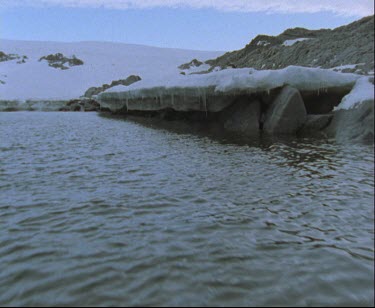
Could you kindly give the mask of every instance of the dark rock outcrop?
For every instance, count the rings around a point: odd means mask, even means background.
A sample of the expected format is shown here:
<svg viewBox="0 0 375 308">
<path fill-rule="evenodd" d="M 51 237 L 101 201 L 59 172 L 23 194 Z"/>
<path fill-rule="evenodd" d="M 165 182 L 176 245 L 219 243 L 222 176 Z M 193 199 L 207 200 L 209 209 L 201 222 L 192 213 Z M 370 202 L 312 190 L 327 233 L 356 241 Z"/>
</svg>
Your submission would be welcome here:
<svg viewBox="0 0 375 308">
<path fill-rule="evenodd" d="M 17 54 L 7 54 L 1 51 L 0 52 L 0 62 L 3 62 L 13 60 L 20 60 L 16 62 L 19 64 L 26 63 L 26 59 L 28 59 L 28 57 L 24 55 L 25 56 L 21 56 Z"/>
<path fill-rule="evenodd" d="M 70 68 L 68 67 L 70 67 L 82 65 L 85 63 L 80 59 L 79 59 L 74 55 L 70 58 L 66 57 L 61 53 L 55 53 L 57 54 L 52 54 L 45 56 L 42 57 L 38 60 L 40 61 L 44 60 L 47 61 L 49 66 L 58 69 L 65 70 Z"/>
<path fill-rule="evenodd" d="M 327 135 L 324 131 L 324 129 L 328 127 L 328 126 L 331 122 L 333 118 L 333 113 L 329 113 L 327 114 L 311 114 L 307 115 L 307 119 L 302 128 L 298 131 L 298 135 L 301 137 L 314 137 L 323 138 L 327 137 Z"/>
<path fill-rule="evenodd" d="M 67 104 L 58 110 L 60 111 L 87 111 L 85 112 L 92 111 L 100 111 L 100 105 L 97 101 L 90 99 L 84 98 L 86 99 L 78 99 L 70 100 L 70 101 L 66 103 Z"/>
<path fill-rule="evenodd" d="M 198 67 L 202 65 L 204 63 L 196 59 L 194 59 L 188 63 L 183 64 L 178 67 L 179 69 L 184 70 L 190 69 L 192 67 Z"/>
<path fill-rule="evenodd" d="M 247 96 L 240 96 L 230 107 L 225 110 L 224 115 L 224 128 L 226 131 L 238 133 L 245 135 L 252 136 L 259 134 L 259 130 L 261 113 L 261 103 L 257 100 L 251 101 Z"/>
<path fill-rule="evenodd" d="M 302 126 L 306 121 L 307 114 L 305 106 L 302 98 L 298 90 L 289 86 L 287 86 L 282 89 L 280 93 L 275 100 L 268 109 L 266 113 L 265 118 L 263 129 L 266 133 L 271 134 L 295 134 Z"/>
<path fill-rule="evenodd" d="M 28 57 L 26 56 L 22 56 L 22 57 L 18 62 L 17 60 L 17 64 L 22 64 L 26 63 L 26 59 L 28 59 Z"/>
<path fill-rule="evenodd" d="M 128 86 L 136 82 L 141 80 L 141 77 L 140 77 L 136 75 L 131 75 L 125 79 L 115 80 L 117 81 L 112 81 L 111 84 L 103 84 L 102 86 L 98 87 L 92 87 L 87 90 L 84 94 L 84 97 L 90 98 L 95 95 L 97 95 L 112 87 L 120 85 Z"/>
</svg>

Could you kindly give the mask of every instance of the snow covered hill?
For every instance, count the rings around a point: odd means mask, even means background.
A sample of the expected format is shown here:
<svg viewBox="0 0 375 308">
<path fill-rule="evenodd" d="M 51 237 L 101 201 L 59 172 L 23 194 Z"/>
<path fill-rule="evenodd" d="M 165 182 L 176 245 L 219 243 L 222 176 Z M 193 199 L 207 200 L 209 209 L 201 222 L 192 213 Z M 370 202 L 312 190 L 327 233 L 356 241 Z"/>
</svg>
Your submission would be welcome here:
<svg viewBox="0 0 375 308">
<path fill-rule="evenodd" d="M 81 97 L 88 88 L 109 84 L 115 80 L 124 79 L 131 75 L 139 75 L 144 81 L 167 80 L 179 76 L 181 71 L 178 66 L 195 58 L 201 61 L 214 58 L 223 54 L 223 52 L 174 49 L 161 48 L 139 45 L 103 42 L 84 42 L 70 43 L 0 40 L 0 51 L 6 54 L 18 55 L 7 61 L 0 61 L 0 100 L 66 100 Z M 47 61 L 39 61 L 40 58 L 59 53 L 70 58 L 74 56 L 83 61 L 83 65 L 73 66 L 63 70 L 49 66 Z"/>
</svg>

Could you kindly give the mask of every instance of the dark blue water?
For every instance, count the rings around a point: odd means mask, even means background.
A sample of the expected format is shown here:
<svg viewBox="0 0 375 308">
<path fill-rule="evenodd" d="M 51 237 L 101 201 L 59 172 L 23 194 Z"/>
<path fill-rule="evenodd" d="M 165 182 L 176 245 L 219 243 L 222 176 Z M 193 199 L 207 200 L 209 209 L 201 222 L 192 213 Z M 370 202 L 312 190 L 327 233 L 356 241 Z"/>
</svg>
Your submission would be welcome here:
<svg viewBox="0 0 375 308">
<path fill-rule="evenodd" d="M 161 306 L 296 305 L 374 305 L 374 159 L 372 146 L 358 145 L 342 146 L 320 141 L 301 140 L 246 144 L 211 138 L 207 135 L 154 128 L 129 121 L 101 117 L 93 113 L 0 113 L 0 305 L 49 305 L 98 305 L 102 306 L 147 305 Z"/>
</svg>

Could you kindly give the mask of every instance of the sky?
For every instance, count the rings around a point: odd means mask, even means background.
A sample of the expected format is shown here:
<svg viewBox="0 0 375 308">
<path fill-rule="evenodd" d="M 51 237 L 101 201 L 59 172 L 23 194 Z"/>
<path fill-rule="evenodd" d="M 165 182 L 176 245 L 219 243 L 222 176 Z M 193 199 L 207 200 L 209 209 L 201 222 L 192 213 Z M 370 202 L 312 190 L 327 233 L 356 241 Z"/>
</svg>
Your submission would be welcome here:
<svg viewBox="0 0 375 308">
<path fill-rule="evenodd" d="M 303 27 L 310 29 L 333 28 L 347 24 L 365 16 L 374 14 L 374 5 L 372 0 L 0 0 L 0 38 L 7 39 L 72 42 L 73 41 L 111 41 L 174 48 L 226 51 L 241 49 L 258 34 L 277 35 L 288 28 Z"/>
</svg>

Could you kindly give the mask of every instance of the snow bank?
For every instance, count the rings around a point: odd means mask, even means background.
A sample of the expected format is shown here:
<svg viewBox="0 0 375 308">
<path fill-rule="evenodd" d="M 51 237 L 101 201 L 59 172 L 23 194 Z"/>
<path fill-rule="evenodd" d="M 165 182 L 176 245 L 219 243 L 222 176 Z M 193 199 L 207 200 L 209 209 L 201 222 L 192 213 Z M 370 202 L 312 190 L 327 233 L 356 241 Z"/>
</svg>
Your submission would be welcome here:
<svg viewBox="0 0 375 308">
<path fill-rule="evenodd" d="M 174 101 L 174 97 L 182 97 L 184 102 L 186 97 L 199 97 L 201 101 L 205 102 L 208 95 L 219 97 L 221 95 L 232 95 L 247 94 L 265 92 L 288 85 L 296 88 L 301 91 L 316 91 L 318 97 L 320 92 L 324 92 L 329 89 L 351 91 L 344 99 L 337 109 L 347 109 L 356 107 L 360 103 L 370 99 L 374 100 L 374 87 L 367 77 L 355 74 L 335 72 L 329 69 L 311 68 L 292 66 L 278 70 L 257 70 L 248 68 L 240 69 L 227 69 L 207 74 L 197 75 L 181 76 L 163 81 L 157 80 L 143 80 L 128 86 L 116 86 L 99 95 L 98 100 L 109 105 L 112 100 L 118 102 L 122 101 L 127 103 L 131 100 L 139 100 L 135 108 L 142 108 L 143 99 L 152 99 L 156 102 L 170 99 L 174 107 L 178 108 L 178 101 Z M 158 105 L 151 100 L 144 104 L 156 104 L 151 109 L 157 109 Z M 209 107 L 214 109 L 214 105 Z M 209 104 L 215 104 L 214 101 Z"/>
<path fill-rule="evenodd" d="M 228 69 L 201 75 L 178 76 L 178 77 L 161 82 L 160 80 L 147 81 L 143 80 L 127 87 L 123 86 L 114 87 L 104 92 L 101 96 L 115 92 L 119 92 L 123 98 L 154 97 L 162 95 L 183 94 L 189 93 L 189 95 L 197 96 L 201 96 L 202 92 L 214 94 L 243 91 L 249 93 L 266 91 L 286 85 L 292 86 L 302 91 L 319 91 L 329 88 L 344 87 L 351 88 L 361 76 L 353 74 L 344 74 L 324 69 L 290 66 L 280 70 L 258 70 L 246 68 L 242 69 Z"/>
<path fill-rule="evenodd" d="M 351 109 L 355 108 L 360 104 L 365 101 L 372 100 L 374 100 L 374 86 L 370 81 L 368 77 L 363 77 L 359 79 L 358 79 L 355 85 L 350 93 L 344 97 L 342 101 L 335 109 L 335 110 L 346 109 Z"/>
<path fill-rule="evenodd" d="M 342 65 L 331 68 L 329 69 L 334 70 L 338 70 L 340 71 L 346 69 L 353 69 L 358 65 L 363 65 L 366 63 L 360 63 L 358 64 L 352 64 Z"/>
</svg>

